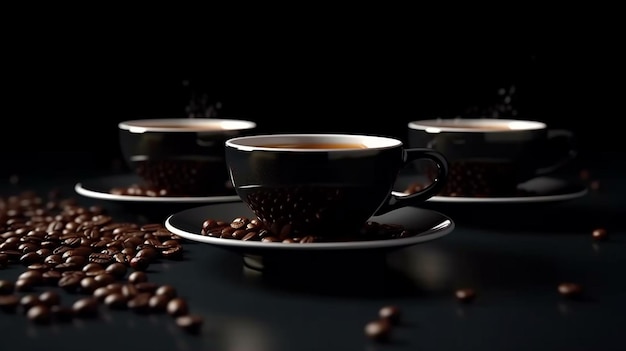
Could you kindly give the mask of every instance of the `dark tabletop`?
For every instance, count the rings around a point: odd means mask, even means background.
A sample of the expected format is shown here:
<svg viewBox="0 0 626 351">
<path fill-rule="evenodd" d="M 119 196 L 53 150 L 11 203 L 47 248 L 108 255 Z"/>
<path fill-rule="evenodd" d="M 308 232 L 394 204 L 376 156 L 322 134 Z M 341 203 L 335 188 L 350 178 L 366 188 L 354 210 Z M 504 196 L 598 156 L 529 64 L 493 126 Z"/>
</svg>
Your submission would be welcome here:
<svg viewBox="0 0 626 351">
<path fill-rule="evenodd" d="M 392 252 L 384 257 L 365 258 L 346 255 L 312 272 L 310 262 L 293 261 L 266 272 L 245 268 L 240 254 L 205 244 L 184 242 L 184 258 L 180 260 L 160 260 L 150 265 L 149 281 L 176 286 L 179 295 L 188 301 L 191 313 L 203 317 L 203 326 L 198 334 L 189 333 L 175 324 L 168 314 L 137 313 L 129 310 L 112 310 L 101 304 L 96 318 L 75 318 L 71 322 L 40 325 L 28 319 L 19 310 L 14 313 L 0 312 L 1 350 L 102 350 L 140 348 L 149 350 L 479 350 L 625 350 L 626 302 L 626 239 L 623 219 L 626 194 L 623 171 L 581 163 L 580 168 L 571 169 L 569 175 L 591 186 L 586 196 L 559 203 L 518 206 L 504 204 L 488 207 L 472 206 L 438 209 L 455 220 L 456 227 L 452 233 L 439 239 Z M 80 196 L 73 189 L 75 183 L 103 174 L 77 170 L 52 176 L 40 172 L 1 179 L 0 195 L 4 198 L 32 189 L 45 198 L 54 190 L 77 199 L 82 206 L 100 205 L 117 220 L 144 224 L 164 221 L 166 213 L 180 210 L 177 206 L 158 211 L 148 206 L 130 207 Z M 396 306 L 400 312 L 400 322 L 392 327 L 389 340 L 383 343 L 368 339 L 364 332 L 365 324 L 378 318 L 379 309 L 388 305 Z M 0 269 L 0 280 L 14 280 L 27 268 L 18 261 Z M 575 299 L 559 294 L 558 285 L 567 282 L 578 284 L 583 290 Z M 474 300 L 463 303 L 454 296 L 461 288 L 472 288 L 476 294 Z M 82 295 L 59 290 L 64 304 L 70 304 Z M 599 228 L 606 229 L 608 240 L 594 240 L 592 232 Z M 589 178 L 579 179 L 582 168 L 588 170 Z M 36 286 L 35 293 L 51 289 Z"/>
</svg>

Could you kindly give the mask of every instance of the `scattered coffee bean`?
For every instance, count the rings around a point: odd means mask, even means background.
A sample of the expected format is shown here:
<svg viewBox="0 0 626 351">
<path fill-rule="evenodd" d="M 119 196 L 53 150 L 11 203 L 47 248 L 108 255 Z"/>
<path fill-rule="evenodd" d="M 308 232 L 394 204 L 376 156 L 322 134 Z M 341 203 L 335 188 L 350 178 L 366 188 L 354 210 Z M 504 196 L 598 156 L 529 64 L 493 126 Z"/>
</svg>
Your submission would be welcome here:
<svg viewBox="0 0 626 351">
<path fill-rule="evenodd" d="M 15 313 L 20 302 L 20 298 L 18 295 L 12 294 L 8 294 L 10 295 L 0 295 L 0 310 L 7 313 Z"/>
<path fill-rule="evenodd" d="M 15 290 L 15 284 L 13 281 L 7 280 L 0 280 L 0 295 L 5 295 L 12 294 Z"/>
<path fill-rule="evenodd" d="M 77 317 L 82 317 L 91 318 L 97 316 L 98 312 L 98 304 L 99 306 L 98 300 L 92 297 L 84 297 L 77 300 L 72 304 L 72 308 L 74 312 Z"/>
<path fill-rule="evenodd" d="M 61 303 L 61 296 L 58 292 L 50 290 L 51 291 L 46 291 L 42 292 L 39 296 L 39 301 L 43 304 L 48 306 L 52 306 L 57 305 Z"/>
<path fill-rule="evenodd" d="M 465 303 L 469 303 L 475 300 L 476 296 L 476 293 L 474 289 L 468 288 L 464 288 L 456 290 L 455 295 L 457 299 L 458 300 Z"/>
<path fill-rule="evenodd" d="M 597 228 L 592 231 L 592 238 L 595 240 L 600 241 L 604 241 L 608 239 L 608 233 L 606 229 L 604 228 Z"/>
<path fill-rule="evenodd" d="M 202 317 L 197 315 L 181 315 L 183 316 L 178 316 L 175 320 L 177 326 L 189 333 L 194 334 L 199 333 L 204 321 Z"/>
<path fill-rule="evenodd" d="M 28 294 L 22 296 L 19 301 L 20 306 L 22 307 L 22 311 L 25 313 L 33 306 L 37 305 L 41 303 L 38 296 L 35 294 Z"/>
<path fill-rule="evenodd" d="M 365 326 L 364 330 L 365 334 L 368 338 L 378 342 L 385 342 L 389 340 L 391 336 L 392 328 L 390 322 L 385 319 L 378 319 L 380 320 L 369 321 Z"/>
<path fill-rule="evenodd" d="M 130 273 L 128 277 L 128 282 L 134 284 L 135 284 L 148 281 L 148 277 L 146 273 L 142 271 L 135 271 L 131 273 Z"/>
<path fill-rule="evenodd" d="M 400 320 L 400 310 L 397 306 L 389 305 L 390 306 L 385 306 L 380 309 L 379 312 L 379 316 L 381 319 L 385 319 L 389 321 L 392 325 L 398 324 Z"/>
<path fill-rule="evenodd" d="M 104 301 L 105 305 L 112 309 L 125 309 L 127 306 L 127 302 L 128 300 L 126 296 L 119 292 L 113 292 L 115 293 L 111 293 L 104 298 Z"/>
<path fill-rule="evenodd" d="M 49 305 L 39 304 L 28 309 L 27 314 L 27 318 L 32 321 L 38 324 L 47 324 L 51 322 L 52 316 Z"/>
<path fill-rule="evenodd" d="M 168 314 L 174 317 L 185 315 L 189 312 L 189 310 L 187 302 L 182 298 L 178 297 L 170 300 L 166 306 L 166 310 Z"/>
<path fill-rule="evenodd" d="M 573 299 L 581 297 L 583 290 L 582 286 L 579 284 L 571 282 L 563 282 L 565 283 L 560 283 L 557 288 L 558 292 L 563 296 L 567 298 L 571 298 Z"/>
</svg>

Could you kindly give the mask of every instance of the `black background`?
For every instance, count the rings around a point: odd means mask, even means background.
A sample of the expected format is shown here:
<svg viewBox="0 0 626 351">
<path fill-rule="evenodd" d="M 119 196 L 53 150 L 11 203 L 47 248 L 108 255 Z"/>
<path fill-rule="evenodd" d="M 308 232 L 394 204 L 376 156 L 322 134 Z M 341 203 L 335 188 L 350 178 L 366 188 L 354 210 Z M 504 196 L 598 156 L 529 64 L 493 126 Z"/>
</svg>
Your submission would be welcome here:
<svg viewBox="0 0 626 351">
<path fill-rule="evenodd" d="M 138 39 L 115 43 L 83 44 L 79 41 L 45 40 L 42 46 L 22 42 L 6 56 L 10 60 L 3 83 L 5 103 L 0 157 L 3 161 L 0 172 L 2 176 L 47 171 L 70 171 L 77 168 L 107 169 L 120 166 L 116 124 L 124 119 L 205 116 L 251 119 L 258 123 L 259 132 L 356 132 L 406 137 L 406 124 L 412 120 L 435 117 L 514 117 L 544 121 L 554 128 L 567 128 L 576 133 L 582 157 L 592 159 L 598 155 L 605 167 L 621 167 L 614 157 L 622 157 L 617 112 L 609 108 L 618 95 L 612 86 L 619 82 L 614 64 L 616 60 L 610 49 L 580 45 L 568 46 L 525 47 L 521 45 L 499 46 L 497 39 L 492 46 L 472 48 L 472 45 L 426 48 L 404 40 L 381 36 L 351 36 L 345 34 L 328 40 L 310 36 L 294 42 L 261 37 L 225 43 L 211 42 L 189 46 L 148 45 Z M 494 109 L 505 105 L 505 96 L 511 97 L 509 108 L 494 116 Z"/>
</svg>

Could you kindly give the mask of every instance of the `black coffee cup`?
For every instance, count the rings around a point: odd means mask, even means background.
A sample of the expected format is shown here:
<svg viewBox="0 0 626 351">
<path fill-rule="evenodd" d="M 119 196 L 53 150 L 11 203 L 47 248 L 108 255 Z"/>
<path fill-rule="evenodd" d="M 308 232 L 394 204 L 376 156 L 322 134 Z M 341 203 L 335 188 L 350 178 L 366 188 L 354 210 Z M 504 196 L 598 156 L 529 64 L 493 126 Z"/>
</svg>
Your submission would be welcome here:
<svg viewBox="0 0 626 351">
<path fill-rule="evenodd" d="M 408 143 L 410 147 L 427 147 L 438 151 L 445 155 L 449 163 L 450 169 L 449 179 L 439 195 L 450 196 L 487 197 L 496 196 L 512 196 L 519 195 L 518 184 L 534 177 L 548 174 L 562 167 L 576 156 L 573 132 L 562 129 L 550 129 L 544 122 L 525 120 L 482 118 L 452 118 L 411 121 L 408 125 Z"/>
<path fill-rule="evenodd" d="M 118 124 L 120 149 L 127 164 L 141 179 L 145 187 L 153 189 L 163 196 L 205 196 L 231 194 L 234 192 L 230 184 L 224 156 L 224 144 L 227 139 L 246 134 L 255 129 L 257 125 L 251 121 L 232 119 L 200 118 L 170 118 L 168 119 L 143 119 L 123 121 Z"/>
<path fill-rule="evenodd" d="M 265 226 L 278 238 L 299 238 L 309 235 L 330 239 L 357 232 L 372 215 L 384 213 L 403 206 L 418 206 L 439 192 L 445 183 L 448 172 L 447 160 L 440 152 L 427 148 L 406 149 L 401 141 L 393 138 L 367 135 L 323 134 L 275 134 L 237 137 L 226 141 L 226 160 L 232 183 L 237 193 Z M 430 186 L 409 196 L 392 195 L 392 189 L 401 169 L 417 160 L 427 160 L 433 163 L 436 174 Z"/>
</svg>

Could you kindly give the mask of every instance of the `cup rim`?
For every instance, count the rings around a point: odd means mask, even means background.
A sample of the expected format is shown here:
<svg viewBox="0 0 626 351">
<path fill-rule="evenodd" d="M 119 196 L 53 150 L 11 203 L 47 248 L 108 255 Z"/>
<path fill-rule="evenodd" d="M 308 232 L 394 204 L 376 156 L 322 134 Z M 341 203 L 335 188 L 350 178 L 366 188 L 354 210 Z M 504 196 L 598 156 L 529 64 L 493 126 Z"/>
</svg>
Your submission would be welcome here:
<svg viewBox="0 0 626 351">
<path fill-rule="evenodd" d="M 414 130 L 422 130 L 429 133 L 452 132 L 475 133 L 504 133 L 537 130 L 547 129 L 546 123 L 534 120 L 518 119 L 481 118 L 437 118 L 435 119 L 428 119 L 412 121 L 408 123 L 408 128 Z M 488 125 L 494 125 L 494 124 L 507 126 L 509 129 L 480 128 Z M 466 125 L 471 125 L 472 128 L 460 126 L 457 127 L 449 125 L 452 124 L 458 123 L 461 121 Z M 449 124 L 447 126 L 440 126 L 441 123 Z"/>
<path fill-rule="evenodd" d="M 391 137 L 363 134 L 323 133 L 292 133 L 288 134 L 273 134 L 251 135 L 236 137 L 226 140 L 225 145 L 228 147 L 243 151 L 269 151 L 314 152 L 327 152 L 331 151 L 342 152 L 361 152 L 376 149 L 389 149 L 402 146 L 403 142 L 399 139 Z M 328 142 L 341 143 L 352 143 L 365 145 L 367 147 L 351 148 L 317 148 L 313 149 L 280 147 L 265 147 L 262 145 L 273 144 L 289 144 L 303 141 L 314 143 Z M 296 137 L 299 140 L 295 141 Z"/>
<path fill-rule="evenodd" d="M 218 133 L 228 131 L 252 129 L 256 127 L 256 123 L 248 120 L 227 118 L 146 118 L 144 119 L 137 119 L 122 121 L 118 123 L 118 128 L 132 133 L 159 132 L 177 133 L 194 132 L 205 132 L 209 133 L 213 132 Z M 209 130 L 198 128 L 197 130 L 196 127 L 210 125 L 219 125 L 221 128 L 214 130 Z M 175 124 L 180 127 L 157 126 L 153 126 L 154 123 L 169 124 Z"/>
</svg>

